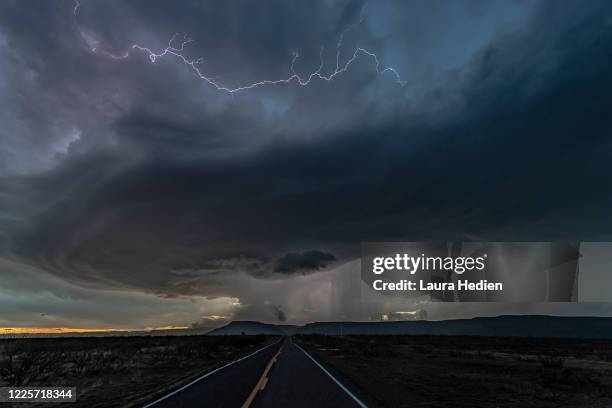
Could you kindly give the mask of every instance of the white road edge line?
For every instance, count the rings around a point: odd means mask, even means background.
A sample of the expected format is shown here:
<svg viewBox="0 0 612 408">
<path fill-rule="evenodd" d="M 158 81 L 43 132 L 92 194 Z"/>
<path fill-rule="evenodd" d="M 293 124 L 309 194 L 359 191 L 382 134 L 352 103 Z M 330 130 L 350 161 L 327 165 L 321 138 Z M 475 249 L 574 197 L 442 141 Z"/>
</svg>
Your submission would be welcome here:
<svg viewBox="0 0 612 408">
<path fill-rule="evenodd" d="M 301 347 L 297 343 L 292 343 L 296 346 L 308 357 L 325 373 L 344 391 L 362 408 L 367 408 L 367 406 L 361 401 L 352 393 L 338 380 L 327 370 L 319 363 L 308 353 Z"/>
<path fill-rule="evenodd" d="M 180 392 L 207 377 L 225 368 L 248 358 L 271 346 L 279 343 L 282 339 L 261 348 L 255 351 L 248 355 L 228 363 L 211 371 L 206 373 L 187 384 L 176 390 L 148 404 L 143 406 L 143 408 L 147 408 L 152 406 Z"/>
</svg>

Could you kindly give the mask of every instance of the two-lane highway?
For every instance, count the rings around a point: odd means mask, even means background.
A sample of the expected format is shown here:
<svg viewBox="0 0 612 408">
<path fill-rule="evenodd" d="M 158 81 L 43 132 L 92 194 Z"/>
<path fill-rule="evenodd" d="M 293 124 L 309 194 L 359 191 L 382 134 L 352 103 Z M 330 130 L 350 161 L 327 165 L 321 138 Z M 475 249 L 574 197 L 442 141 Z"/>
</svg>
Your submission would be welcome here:
<svg viewBox="0 0 612 408">
<path fill-rule="evenodd" d="M 231 408 L 242 407 L 243 403 L 246 401 L 269 361 L 281 348 L 282 340 L 263 348 L 249 355 L 229 364 L 205 374 L 190 383 L 167 395 L 145 406 L 145 408 L 200 407 Z"/>
<path fill-rule="evenodd" d="M 334 407 L 338 408 L 349 407 L 359 407 L 364 408 L 365 406 L 359 399 L 302 349 L 288 338 L 284 343 L 276 363 L 271 372 L 265 388 L 259 392 L 252 405 L 255 408 L 313 407 L 320 408 Z"/>
<path fill-rule="evenodd" d="M 267 408 L 283 407 L 304 408 L 310 407 L 323 408 L 330 407 L 339 408 L 366 407 L 363 403 L 347 388 L 304 350 L 292 342 L 290 338 L 285 338 L 279 342 L 261 349 L 250 355 L 204 375 L 174 392 L 146 406 L 158 408 L 173 407 L 196 407 Z"/>
</svg>

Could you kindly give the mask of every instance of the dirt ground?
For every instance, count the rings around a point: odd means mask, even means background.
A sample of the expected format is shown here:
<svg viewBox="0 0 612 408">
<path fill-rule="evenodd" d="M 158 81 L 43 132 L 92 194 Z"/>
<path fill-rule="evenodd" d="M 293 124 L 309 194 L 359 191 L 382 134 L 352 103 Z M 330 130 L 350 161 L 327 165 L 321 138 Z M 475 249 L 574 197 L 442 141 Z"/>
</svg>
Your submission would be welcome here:
<svg viewBox="0 0 612 408">
<path fill-rule="evenodd" d="M 312 336 L 295 336 L 294 340 L 335 373 L 362 397 L 369 407 L 496 408 L 504 407 L 597 408 L 612 407 L 612 341 L 601 341 L 558 339 L 429 336 Z"/>
<path fill-rule="evenodd" d="M 141 406 L 201 373 L 231 361 L 273 341 L 274 337 L 268 336 L 140 336 L 136 337 L 10 339 L 0 339 L 0 386 L 42 386 L 46 387 L 61 386 L 77 388 L 77 402 L 68 404 L 72 407 L 126 407 Z M 21 403 L 14 406 L 37 406 L 52 407 L 66 404 L 40 403 Z M 11 404 L 1 403 L 3 407 Z"/>
</svg>

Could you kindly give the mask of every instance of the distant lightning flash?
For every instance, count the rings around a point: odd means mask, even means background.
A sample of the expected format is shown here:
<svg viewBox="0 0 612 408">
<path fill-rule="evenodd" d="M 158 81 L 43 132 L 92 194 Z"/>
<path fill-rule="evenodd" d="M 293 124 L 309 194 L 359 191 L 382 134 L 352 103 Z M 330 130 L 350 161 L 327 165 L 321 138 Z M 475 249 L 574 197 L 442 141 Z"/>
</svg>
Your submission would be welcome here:
<svg viewBox="0 0 612 408">
<path fill-rule="evenodd" d="M 393 67 L 383 67 L 376 53 L 361 47 L 356 47 L 351 57 L 342 64 L 341 50 L 344 43 L 345 36 L 349 31 L 363 22 L 365 7 L 361 9 L 359 20 L 351 24 L 342 31 L 336 44 L 336 65 L 334 71 L 328 74 L 323 74 L 324 64 L 324 46 L 320 51 L 320 64 L 316 70 L 305 76 L 300 76 L 294 69 L 296 62 L 300 56 L 297 52 L 293 53 L 288 77 L 274 80 L 264 80 L 233 88 L 228 87 L 218 82 L 201 70 L 200 66 L 203 62 L 203 57 L 192 60 L 184 55 L 186 46 L 195 41 L 183 33 L 176 33 L 170 39 L 167 47 L 157 52 L 145 46 L 134 44 L 123 54 L 114 54 L 101 47 L 101 40 L 93 33 L 79 29 L 81 37 L 91 52 L 101 54 L 116 60 L 129 58 L 131 51 L 135 50 L 145 53 L 151 63 L 155 63 L 158 59 L 168 56 L 177 58 L 190 68 L 200 79 L 205 81 L 219 91 L 230 93 L 235 93 L 269 85 L 273 85 L 295 83 L 301 86 L 307 86 L 315 79 L 331 82 L 339 75 L 348 71 L 350 66 L 361 56 L 373 60 L 377 74 L 389 73 L 393 76 L 397 83 L 403 86 L 405 82 Z M 81 3 L 76 0 L 73 12 L 76 21 Z"/>
</svg>

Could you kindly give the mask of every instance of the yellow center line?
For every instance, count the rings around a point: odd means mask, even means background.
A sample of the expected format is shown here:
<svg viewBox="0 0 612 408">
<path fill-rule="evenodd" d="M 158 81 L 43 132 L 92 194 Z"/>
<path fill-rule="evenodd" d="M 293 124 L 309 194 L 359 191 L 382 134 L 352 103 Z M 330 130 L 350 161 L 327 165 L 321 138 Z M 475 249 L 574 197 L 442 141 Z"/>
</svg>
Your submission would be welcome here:
<svg viewBox="0 0 612 408">
<path fill-rule="evenodd" d="M 245 402 L 243 403 L 242 408 L 249 408 L 256 396 L 259 391 L 264 389 L 268 381 L 268 377 L 267 376 L 272 366 L 276 361 L 282 350 L 282 345 L 279 350 L 272 358 L 268 363 L 262 375 L 254 388 Z"/>
</svg>

